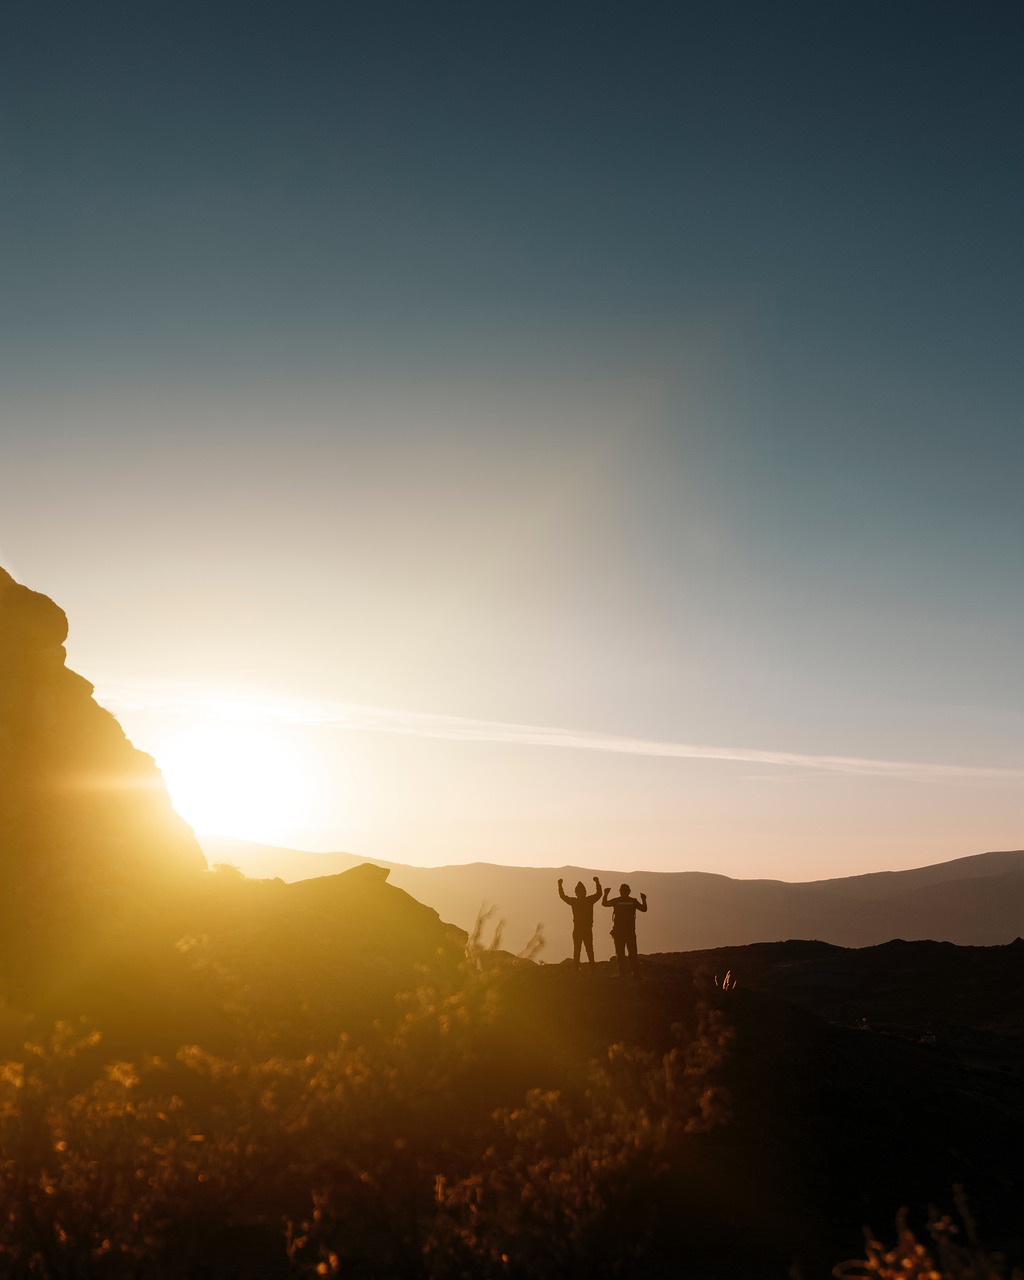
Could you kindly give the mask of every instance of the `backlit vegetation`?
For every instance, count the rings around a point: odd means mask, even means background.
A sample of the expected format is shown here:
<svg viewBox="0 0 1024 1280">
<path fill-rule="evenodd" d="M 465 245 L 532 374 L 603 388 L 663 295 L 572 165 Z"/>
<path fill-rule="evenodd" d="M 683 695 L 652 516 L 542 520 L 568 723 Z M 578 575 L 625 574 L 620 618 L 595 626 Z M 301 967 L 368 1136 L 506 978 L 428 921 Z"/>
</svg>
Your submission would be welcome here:
<svg viewBox="0 0 1024 1280">
<path fill-rule="evenodd" d="M 933 1211 L 926 1228 L 931 1243 L 922 1242 L 908 1224 L 905 1211 L 897 1220 L 897 1237 L 894 1244 L 886 1245 L 870 1232 L 866 1233 L 864 1258 L 842 1262 L 832 1271 L 837 1280 L 1005 1280 L 1008 1274 L 1004 1259 L 986 1252 L 979 1243 L 973 1219 L 962 1193 L 958 1188 L 956 1199 L 961 1221 L 957 1222 L 951 1215 Z M 1021 1280 L 1022 1273 L 1015 1268 L 1010 1280 Z"/>
<path fill-rule="evenodd" d="M 655 1192 L 689 1139 L 726 1118 L 726 1102 L 714 1080 L 729 1038 L 714 1009 L 698 1006 L 695 1021 L 665 1053 L 615 1045 L 587 1067 L 537 1085 L 523 1063 L 510 1062 L 495 1029 L 503 994 L 492 969 L 471 955 L 465 964 L 407 996 L 391 1024 L 301 1055 L 267 1052 L 267 1031 L 255 1019 L 237 1051 L 222 1057 L 198 1046 L 185 1046 L 173 1057 L 110 1063 L 96 1034 L 67 1022 L 0 1068 L 0 1276 L 44 1278 L 247 1274 L 256 1262 L 282 1276 L 544 1276 L 621 1274 L 643 1247 L 665 1205 Z"/>
</svg>

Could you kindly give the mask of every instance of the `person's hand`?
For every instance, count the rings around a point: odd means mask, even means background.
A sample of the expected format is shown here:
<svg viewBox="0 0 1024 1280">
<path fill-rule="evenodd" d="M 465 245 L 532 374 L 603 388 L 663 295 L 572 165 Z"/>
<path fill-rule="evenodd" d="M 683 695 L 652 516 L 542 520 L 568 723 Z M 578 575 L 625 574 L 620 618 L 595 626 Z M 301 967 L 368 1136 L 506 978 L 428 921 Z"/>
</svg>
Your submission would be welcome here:
<svg viewBox="0 0 1024 1280">
<path fill-rule="evenodd" d="M 642 892 L 641 893 L 641 898 L 646 904 L 647 897 L 646 893 Z"/>
<path fill-rule="evenodd" d="M 599 878 L 595 876 L 594 878 L 594 882 L 597 888 L 600 890 L 601 886 Z"/>
<path fill-rule="evenodd" d="M 558 885 L 561 887 L 563 884 L 563 878 L 559 878 L 558 881 Z"/>
</svg>

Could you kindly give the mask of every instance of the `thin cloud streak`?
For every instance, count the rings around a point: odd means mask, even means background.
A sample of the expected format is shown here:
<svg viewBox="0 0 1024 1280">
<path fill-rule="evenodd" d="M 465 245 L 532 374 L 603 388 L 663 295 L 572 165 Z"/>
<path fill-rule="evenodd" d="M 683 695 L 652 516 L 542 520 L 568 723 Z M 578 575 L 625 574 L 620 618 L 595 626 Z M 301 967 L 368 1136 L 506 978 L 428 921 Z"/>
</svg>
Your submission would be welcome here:
<svg viewBox="0 0 1024 1280">
<path fill-rule="evenodd" d="M 813 755 L 780 751 L 637 738 L 598 732 L 451 716 L 343 702 L 328 702 L 239 694 L 226 695 L 219 691 L 158 683 L 120 682 L 97 687 L 97 699 L 115 712 L 140 711 L 244 721 L 335 728 L 339 730 L 396 734 L 430 739 L 487 744 L 546 747 L 648 757 L 738 762 L 840 775 L 886 777 L 911 781 L 959 781 L 1024 782 L 1023 769 L 873 759 L 832 755 Z"/>
</svg>

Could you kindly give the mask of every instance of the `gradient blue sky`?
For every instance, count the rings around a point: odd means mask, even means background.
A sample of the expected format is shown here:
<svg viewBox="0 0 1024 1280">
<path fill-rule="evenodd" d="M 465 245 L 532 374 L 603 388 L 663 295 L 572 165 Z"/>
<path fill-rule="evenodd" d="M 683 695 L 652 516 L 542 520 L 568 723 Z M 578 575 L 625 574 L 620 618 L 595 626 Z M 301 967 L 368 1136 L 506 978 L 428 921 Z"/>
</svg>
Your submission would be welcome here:
<svg viewBox="0 0 1024 1280">
<path fill-rule="evenodd" d="M 712 870 L 798 879 L 922 863 L 1022 842 L 1024 275 L 1024 10 L 1001 4 L 66 4 L 6 4 L 0 46 L 0 213 L 5 262 L 0 300 L 0 562 L 71 614 L 70 662 L 105 691 L 134 739 L 159 757 L 176 732 L 239 714 L 290 737 L 317 788 L 268 839 L 414 861 L 490 860 Z M 934 765 L 933 771 L 816 767 L 820 756 Z M 733 749 L 728 761 L 628 747 L 638 741 Z M 570 745 L 542 745 L 553 726 Z"/>
</svg>

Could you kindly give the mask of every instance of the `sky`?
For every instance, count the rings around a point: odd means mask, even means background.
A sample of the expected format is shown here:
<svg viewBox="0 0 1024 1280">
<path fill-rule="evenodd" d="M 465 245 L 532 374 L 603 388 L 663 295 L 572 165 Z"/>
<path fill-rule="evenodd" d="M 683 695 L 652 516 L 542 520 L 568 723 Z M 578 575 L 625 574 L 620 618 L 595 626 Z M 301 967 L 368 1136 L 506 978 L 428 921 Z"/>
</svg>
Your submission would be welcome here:
<svg viewBox="0 0 1024 1280">
<path fill-rule="evenodd" d="M 711 872 L 799 880 L 915 866 L 1022 843 L 1024 820 L 1023 362 L 1024 11 L 1012 4 L 882 3 L 268 3 L 80 4 L 15 0 L 4 6 L 0 47 L 0 564 L 69 612 L 69 660 L 163 769 L 180 809 L 194 826 L 295 848 L 342 850 L 417 864 L 475 861 Z"/>
</svg>

